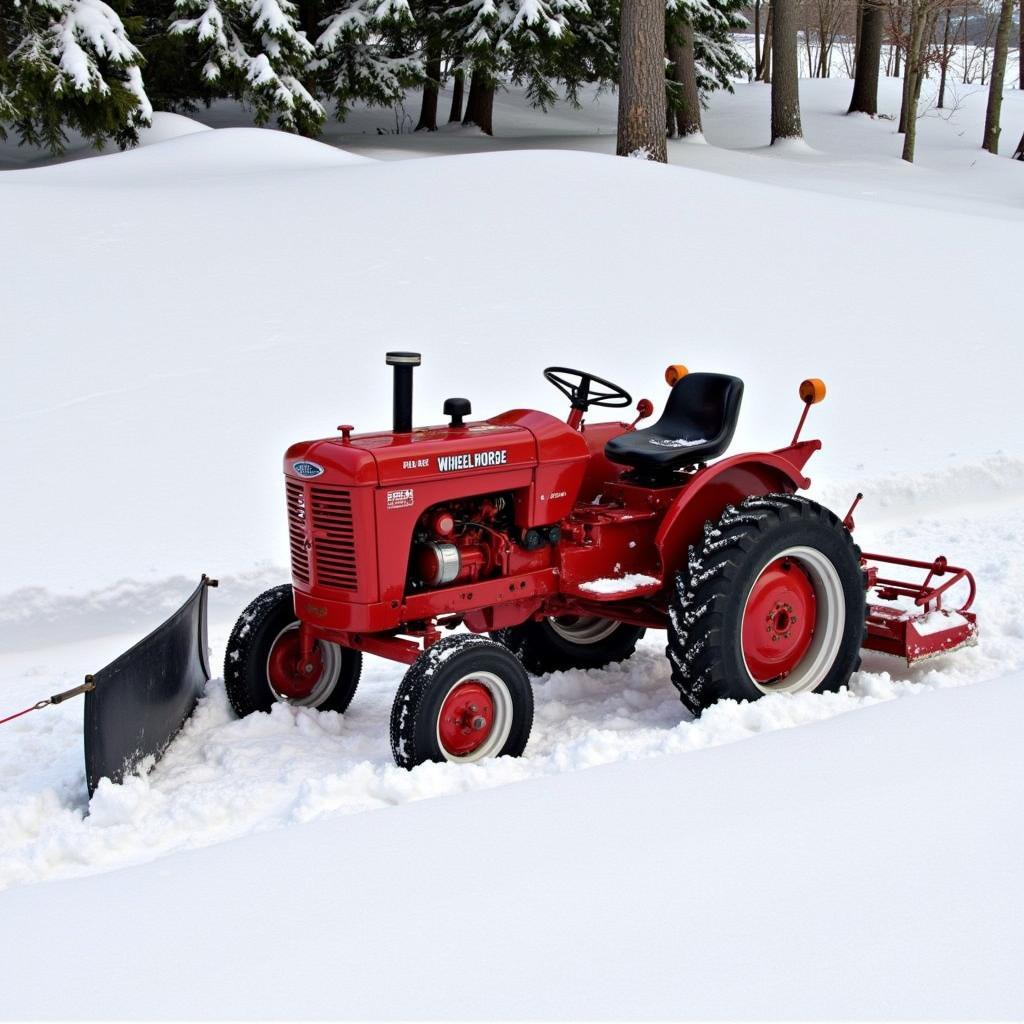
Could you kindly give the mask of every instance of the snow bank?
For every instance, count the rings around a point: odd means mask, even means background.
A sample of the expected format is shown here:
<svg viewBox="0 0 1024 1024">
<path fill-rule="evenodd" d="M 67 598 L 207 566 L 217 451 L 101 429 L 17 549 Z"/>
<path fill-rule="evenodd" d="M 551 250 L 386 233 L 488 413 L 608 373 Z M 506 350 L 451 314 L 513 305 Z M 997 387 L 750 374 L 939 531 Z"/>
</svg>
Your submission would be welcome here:
<svg viewBox="0 0 1024 1024">
<path fill-rule="evenodd" d="M 170 112 L 157 111 L 153 113 L 151 124 L 139 130 L 139 146 L 146 146 L 192 134 L 210 131 L 208 126 L 186 116 Z"/>
<path fill-rule="evenodd" d="M 1024 712 L 1024 675 L 966 690 L 931 694 L 836 719 L 812 730 L 790 730 L 726 748 L 633 763 L 272 832 L 113 874 L 4 893 L 0 952 L 8 977 L 3 1012 L 15 1018 L 235 1018 L 247 1011 L 266 1018 L 587 1019 L 796 1019 L 1015 1018 L 1021 1010 L 1020 963 L 1024 893 L 1020 863 L 1024 762 L 1018 727 Z M 112 842 L 137 813 L 139 790 L 129 787 L 97 808 Z M 344 729 L 299 716 L 291 745 L 330 745 Z M 247 813 L 254 797 L 244 786 L 220 791 L 222 821 Z M 313 778 L 303 806 L 332 798 L 335 780 Z M 264 715 L 238 729 L 265 729 L 267 752 L 284 740 Z M 383 804 L 396 791 L 366 768 L 366 787 Z M 177 811 L 182 830 L 213 809 L 203 800 L 195 813 L 182 802 Z M 234 756 L 227 742 L 206 769 L 211 778 Z M 481 766 L 451 772 L 450 792 L 479 771 Z M 431 772 L 402 773 L 408 791 Z"/>
<path fill-rule="evenodd" d="M 976 683 L 1024 668 L 1024 638 L 1017 607 L 1024 585 L 1024 536 L 1011 539 L 1006 510 L 996 505 L 983 515 L 971 510 L 864 533 L 859 540 L 867 547 L 933 555 L 947 541 L 980 576 L 981 646 L 913 666 L 868 651 L 849 691 L 834 694 L 774 695 L 752 704 L 720 703 L 695 722 L 684 712 L 670 680 L 663 635 L 651 632 L 630 661 L 601 671 L 556 673 L 535 684 L 536 716 L 526 757 L 471 766 L 427 765 L 409 773 L 394 766 L 388 742 L 389 711 L 403 668 L 369 657 L 352 707 L 344 716 L 283 707 L 239 721 L 231 713 L 220 680 L 213 682 L 198 711 L 152 775 L 117 786 L 102 785 L 87 809 L 82 769 L 80 705 L 61 706 L 5 726 L 0 751 L 0 887 L 107 870 L 262 831 L 435 797 L 469 792 L 629 760 L 645 760 L 727 744 L 761 734 L 819 722 L 888 701 Z M 131 635 L 67 647 L 0 656 L 0 678 L 8 680 L 9 700 L 22 706 L 79 678 L 130 644 Z M 244 597 L 245 581 L 235 581 L 236 596 L 211 592 L 213 664 L 219 670 L 227 634 Z M 247 584 L 257 591 L 263 582 L 255 578 Z"/>
<path fill-rule="evenodd" d="M 166 114 L 162 117 L 177 119 L 168 124 L 159 119 L 140 147 L 126 151 L 110 151 L 100 157 L 73 160 L 4 174 L 4 183 L 47 186 L 67 185 L 97 188 L 130 186 L 149 193 L 144 203 L 164 204 L 164 197 L 152 192 L 155 187 L 178 188 L 205 187 L 212 179 L 227 184 L 241 177 L 272 177 L 277 181 L 282 173 L 340 167 L 371 162 L 366 158 L 321 143 L 285 132 L 253 128 L 232 128 L 213 131 L 188 119 Z M 180 252 L 180 257 L 190 262 L 202 254 L 198 251 Z M 158 216 L 152 227 L 157 233 L 164 227 L 164 218 Z M 231 260 L 234 248 L 229 243 L 223 254 Z M 103 221 L 97 221 L 93 229 L 102 229 Z M 235 211 L 240 216 L 244 208 L 240 205 Z M 252 212 L 260 211 L 258 199 Z M 148 235 L 144 222 L 138 226 Z"/>
<path fill-rule="evenodd" d="M 1013 221 L 912 209 L 775 188 L 708 173 L 577 153 L 525 152 L 355 165 L 333 148 L 273 132 L 238 129 L 192 134 L 135 152 L 3 176 L 0 215 L 19 239 L 17 274 L 0 277 L 5 336 L 17 356 L 17 371 L 0 381 L 0 436 L 6 443 L 8 485 L 15 496 L 0 543 L 0 594 L 39 584 L 56 593 L 84 594 L 127 576 L 147 583 L 197 573 L 236 574 L 287 561 L 279 458 L 289 442 L 329 434 L 342 421 L 366 430 L 387 424 L 390 381 L 382 358 L 386 349 L 414 345 L 425 353 L 416 384 L 416 420 L 439 422 L 442 402 L 455 390 L 470 397 L 479 416 L 525 405 L 565 413 L 564 401 L 540 378 L 546 364 L 576 362 L 662 404 L 664 365 L 684 359 L 691 368 L 734 372 L 748 381 L 734 451 L 785 444 L 800 410 L 795 385 L 811 371 L 829 382 L 829 399 L 812 412 L 807 434 L 824 437 L 826 448 L 807 468 L 816 481 L 929 471 L 951 451 L 962 464 L 1024 449 L 1024 420 L 992 412 L 1015 407 L 1015 374 L 989 370 L 1012 359 L 1017 316 L 1010 304 L 994 304 L 980 333 L 973 303 L 949 295 L 907 303 L 905 295 L 928 293 L 936 257 L 955 238 L 970 236 L 979 251 L 1014 252 L 1019 228 Z M 956 267 L 956 295 L 1016 294 L 1013 260 L 962 260 Z M 844 314 L 849 288 L 906 274 L 919 284 L 875 290 Z M 950 400 L 948 365 L 956 365 L 958 396 L 947 430 L 936 426 L 935 408 Z M 747 274 L 742 256 L 757 239 L 772 238 L 772 256 Z M 524 268 L 538 266 L 534 223 L 546 224 L 542 272 L 530 272 L 528 302 L 521 293 Z M 677 317 L 655 295 L 674 295 L 672 310 L 685 310 L 685 342 Z M 463 259 L 487 236 L 488 259 Z M 56 249 L 49 241 L 60 233 L 76 242 Z M 75 495 L 75 515 L 69 524 L 67 495 Z"/>
</svg>

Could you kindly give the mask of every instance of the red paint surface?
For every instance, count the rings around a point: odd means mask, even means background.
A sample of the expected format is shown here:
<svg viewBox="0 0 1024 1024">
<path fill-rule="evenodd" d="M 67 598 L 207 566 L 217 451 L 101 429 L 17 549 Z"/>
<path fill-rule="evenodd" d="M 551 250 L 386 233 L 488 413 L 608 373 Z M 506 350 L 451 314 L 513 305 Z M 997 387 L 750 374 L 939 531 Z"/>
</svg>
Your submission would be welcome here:
<svg viewBox="0 0 1024 1024">
<path fill-rule="evenodd" d="M 318 645 L 314 647 L 306 663 L 302 658 L 300 630 L 291 630 L 277 638 L 268 658 L 268 673 L 272 686 L 281 695 L 294 700 L 301 700 L 311 693 L 323 674 L 323 660 Z M 305 663 L 313 667 L 308 673 L 304 671 Z"/>
<path fill-rule="evenodd" d="M 474 680 L 458 684 L 446 698 L 442 705 L 438 723 L 438 736 L 444 751 L 451 755 L 462 757 L 470 754 L 481 746 L 489 737 L 494 724 L 494 706 L 490 692 L 485 685 Z"/>
<path fill-rule="evenodd" d="M 798 665 L 810 646 L 816 623 L 816 599 L 811 581 L 797 561 L 788 558 L 774 560 L 761 572 L 748 595 L 742 625 L 743 655 L 752 678 L 762 684 L 785 676 Z"/>
</svg>

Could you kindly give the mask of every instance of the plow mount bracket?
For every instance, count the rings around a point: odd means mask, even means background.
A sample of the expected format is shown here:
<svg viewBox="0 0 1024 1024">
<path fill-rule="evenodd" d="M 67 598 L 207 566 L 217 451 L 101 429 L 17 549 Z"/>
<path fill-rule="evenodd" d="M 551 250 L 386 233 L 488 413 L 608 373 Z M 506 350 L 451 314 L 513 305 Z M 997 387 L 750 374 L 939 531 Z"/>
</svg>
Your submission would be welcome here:
<svg viewBox="0 0 1024 1024">
<path fill-rule="evenodd" d="M 942 555 L 930 562 L 864 552 L 862 558 L 868 592 L 866 631 L 863 645 L 865 649 L 879 651 L 905 659 L 908 665 L 976 644 L 978 632 L 976 616 L 970 609 L 976 595 L 976 585 L 972 574 L 966 569 L 950 565 Z M 966 583 L 968 593 L 957 608 L 944 607 L 944 598 L 959 583 Z M 898 576 L 883 576 L 881 566 L 922 571 L 925 575 L 919 580 L 907 580 L 903 572 Z"/>
</svg>

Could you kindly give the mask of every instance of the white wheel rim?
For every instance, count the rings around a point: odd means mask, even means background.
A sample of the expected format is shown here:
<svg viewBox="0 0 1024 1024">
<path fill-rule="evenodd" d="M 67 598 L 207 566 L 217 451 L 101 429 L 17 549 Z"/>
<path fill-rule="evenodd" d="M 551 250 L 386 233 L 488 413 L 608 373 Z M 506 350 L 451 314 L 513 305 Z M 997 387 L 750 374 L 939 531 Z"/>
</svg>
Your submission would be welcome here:
<svg viewBox="0 0 1024 1024">
<path fill-rule="evenodd" d="M 287 626 L 276 635 L 268 650 L 266 670 L 267 683 L 276 701 L 296 707 L 318 707 L 328 699 L 336 688 L 341 675 L 343 652 L 339 645 L 321 640 L 316 640 L 316 646 L 320 653 L 323 664 L 323 670 L 320 678 L 310 693 L 302 698 L 292 698 L 279 692 L 271 681 L 270 666 L 271 653 L 280 638 L 289 632 L 300 628 L 297 622 Z"/>
<path fill-rule="evenodd" d="M 786 676 L 776 682 L 758 683 L 754 678 L 747 664 L 741 636 L 740 649 L 746 671 L 753 685 L 763 694 L 778 693 L 797 693 L 811 691 L 819 686 L 837 659 L 842 645 L 846 614 L 845 601 L 839 574 L 831 560 L 818 549 L 805 546 L 795 546 L 773 554 L 758 570 L 751 584 L 751 590 L 761 574 L 774 561 L 788 557 L 796 561 L 809 577 L 815 594 L 816 608 L 815 630 L 809 648 L 800 661 Z M 748 590 L 740 620 L 741 628 L 746 615 L 750 592 Z"/>
<path fill-rule="evenodd" d="M 561 621 L 553 616 L 547 619 L 548 624 L 555 634 L 569 642 L 582 645 L 592 645 L 604 640 L 615 632 L 621 624 L 616 620 L 593 616 L 563 616 Z"/>
<path fill-rule="evenodd" d="M 435 734 L 438 748 L 447 761 L 455 763 L 471 763 L 495 756 L 504 748 L 512 728 L 514 713 L 512 696 L 507 684 L 496 674 L 489 672 L 470 672 L 452 683 L 439 704 L 438 719 L 435 725 Z M 493 718 L 489 734 L 481 745 L 467 754 L 460 756 L 449 752 L 441 738 L 441 716 L 446 703 L 455 690 L 464 684 L 476 682 L 488 690 L 492 702 Z"/>
</svg>

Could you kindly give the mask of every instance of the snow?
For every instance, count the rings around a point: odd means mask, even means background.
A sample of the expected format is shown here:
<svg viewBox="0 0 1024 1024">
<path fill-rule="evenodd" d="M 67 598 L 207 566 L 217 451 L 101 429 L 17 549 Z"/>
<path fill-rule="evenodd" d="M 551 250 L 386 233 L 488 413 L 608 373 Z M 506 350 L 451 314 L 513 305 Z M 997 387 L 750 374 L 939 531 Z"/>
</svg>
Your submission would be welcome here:
<svg viewBox="0 0 1024 1024">
<path fill-rule="evenodd" d="M 919 618 L 907 615 L 913 619 L 913 628 L 921 636 L 927 636 L 967 625 L 969 621 L 956 611 L 932 610 Z"/>
<path fill-rule="evenodd" d="M 5 1016 L 116 1019 L 149 1013 L 172 1019 L 305 1018 L 506 1019 L 1016 1018 L 1021 1008 L 1019 965 L 1024 880 L 1019 863 L 1024 762 L 1018 727 L 1024 712 L 1024 675 L 892 703 L 824 722 L 694 754 L 681 753 L 468 793 L 345 817 L 330 817 L 111 873 L 4 893 L 0 948 L 6 975 Z M 250 805 L 245 790 L 225 791 L 221 815 L 226 822 Z M 311 793 L 330 793 L 330 780 L 311 779 Z"/>
<path fill-rule="evenodd" d="M 811 373 L 830 386 L 804 432 L 826 444 L 809 464 L 813 496 L 842 514 L 861 490 L 856 538 L 864 549 L 927 558 L 943 554 L 977 575 L 980 645 L 915 666 L 868 652 L 848 691 L 718 705 L 695 723 L 679 705 L 659 634 L 649 633 L 630 662 L 598 672 L 556 673 L 536 683 L 536 724 L 524 759 L 399 771 L 392 762 L 386 726 L 402 667 L 371 658 L 347 715 L 283 708 L 236 721 L 219 679 L 153 774 L 84 797 L 80 702 L 33 713 L 0 729 L 0 955 L 5 962 L 7 1016 L 935 1016 L 1020 1014 L 1021 835 L 1019 715 L 1024 677 L 1024 427 L 1016 397 L 1022 165 L 977 151 L 985 94 L 966 91 L 954 115 L 921 120 L 918 165 L 902 165 L 891 121 L 843 118 L 849 81 L 802 82 L 808 152 L 767 150 L 767 88 L 741 85 L 707 112 L 704 145 L 670 142 L 671 167 L 613 158 L 614 94 L 541 118 L 512 89 L 496 105 L 497 139 L 459 129 L 424 135 L 378 135 L 394 114 L 361 110 L 318 143 L 248 127 L 239 108 L 223 103 L 190 119 L 157 113 L 140 150 L 40 166 L 38 154 L 1 146 L 0 219 L 18 244 L 0 258 L 5 373 L 0 380 L 0 436 L 5 454 L 4 527 L 0 539 L 0 715 L 82 681 L 167 615 L 205 570 L 223 581 L 210 598 L 214 666 L 238 611 L 258 592 L 287 578 L 280 456 L 292 440 L 330 434 L 338 422 L 386 426 L 391 402 L 385 350 L 417 347 L 416 419 L 438 422 L 444 398 L 465 393 L 480 416 L 522 406 L 567 412 L 538 372 L 551 361 L 584 366 L 663 406 L 665 364 L 734 373 L 748 381 L 733 452 L 786 444 L 800 412 L 796 384 Z M 1005 145 L 1024 131 L 1024 96 L 1006 92 Z M 447 922 L 472 917 L 502 924 L 467 937 Z M 102 975 L 80 951 L 116 947 Z M 485 985 L 444 985 L 453 963 Z M 282 974 L 282 961 L 303 960 L 301 982 Z M 893 107 L 899 83 L 884 81 L 883 101 Z M 190 984 L 166 985 L 169 962 Z"/>
<path fill-rule="evenodd" d="M 681 438 L 675 439 L 649 438 L 649 444 L 667 448 L 681 448 L 694 447 L 706 443 L 706 439 L 702 438 L 692 439 Z"/>
<path fill-rule="evenodd" d="M 637 573 L 628 573 L 620 577 L 610 578 L 601 578 L 579 584 L 580 590 L 597 594 L 615 594 L 631 592 L 641 588 L 659 584 L 660 582 L 657 578 Z"/>
</svg>

